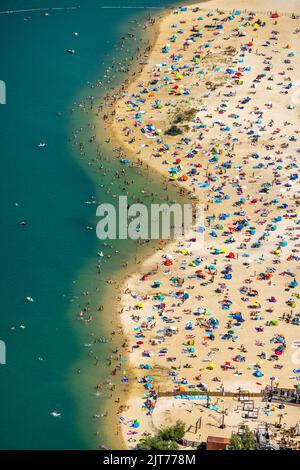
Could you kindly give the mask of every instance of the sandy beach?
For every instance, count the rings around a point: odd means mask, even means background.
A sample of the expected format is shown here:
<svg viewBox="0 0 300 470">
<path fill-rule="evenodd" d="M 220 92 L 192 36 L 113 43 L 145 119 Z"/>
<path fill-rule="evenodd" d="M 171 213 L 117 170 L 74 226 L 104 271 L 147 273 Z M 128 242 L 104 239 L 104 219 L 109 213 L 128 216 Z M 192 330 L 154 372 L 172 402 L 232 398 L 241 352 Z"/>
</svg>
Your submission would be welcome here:
<svg viewBox="0 0 300 470">
<path fill-rule="evenodd" d="M 187 424 L 186 440 L 202 442 L 210 435 L 228 437 L 243 423 L 255 429 L 264 422 L 274 427 L 274 439 L 281 439 L 274 425 L 280 421 L 287 428 L 296 425 L 300 418 L 300 408 L 286 405 L 284 409 L 273 403 L 269 407 L 259 398 L 252 399 L 257 417 L 250 418 L 238 398 L 221 397 L 221 391 L 236 392 L 243 390 L 258 393 L 270 385 L 295 389 L 300 381 L 299 326 L 299 201 L 297 155 L 300 151 L 298 134 L 299 106 L 299 21 L 291 16 L 300 14 L 300 7 L 296 1 L 285 2 L 264 0 L 252 2 L 250 10 L 246 1 L 208 2 L 176 9 L 161 19 L 155 45 L 142 59 L 143 70 L 127 88 L 122 90 L 113 110 L 103 120 L 116 142 L 120 143 L 123 155 L 129 155 L 160 172 L 170 185 L 177 185 L 203 207 L 205 219 L 204 243 L 199 233 L 193 231 L 161 248 L 141 265 L 139 270 L 124 283 L 119 311 L 123 329 L 127 337 L 126 351 L 130 360 L 130 395 L 120 421 L 126 448 L 134 448 L 144 432 L 154 433 L 161 425 L 171 424 L 181 417 Z M 158 392 L 220 391 L 220 397 L 212 399 L 209 405 L 200 397 L 193 399 L 156 396 Z M 195 424 L 200 418 L 201 426 L 195 431 Z"/>
</svg>

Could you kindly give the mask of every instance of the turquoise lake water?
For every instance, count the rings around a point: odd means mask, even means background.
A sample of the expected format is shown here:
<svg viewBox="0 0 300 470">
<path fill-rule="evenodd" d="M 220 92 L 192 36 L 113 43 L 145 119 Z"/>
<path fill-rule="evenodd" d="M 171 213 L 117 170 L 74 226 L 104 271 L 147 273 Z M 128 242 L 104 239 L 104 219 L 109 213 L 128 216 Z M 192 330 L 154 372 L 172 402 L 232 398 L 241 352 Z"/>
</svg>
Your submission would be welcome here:
<svg viewBox="0 0 300 470">
<path fill-rule="evenodd" d="M 92 386 L 107 377 L 107 371 L 99 363 L 96 367 L 91 356 L 105 357 L 110 352 L 107 345 L 89 345 L 90 333 L 105 334 L 109 328 L 106 311 L 90 326 L 85 327 L 75 318 L 85 301 L 82 291 L 89 291 L 90 311 L 96 311 L 104 294 L 105 284 L 100 282 L 96 274 L 97 252 L 103 250 L 112 256 L 103 265 L 102 277 L 107 278 L 117 272 L 123 262 L 132 260 L 138 251 L 135 242 L 118 242 L 112 249 L 101 245 L 93 230 L 87 230 L 86 226 L 96 226 L 95 204 L 85 204 L 94 197 L 97 202 L 110 201 L 123 187 L 113 179 L 114 172 L 121 169 L 120 163 L 103 147 L 103 169 L 94 160 L 96 144 L 87 144 L 92 131 L 89 126 L 91 116 L 78 107 L 78 102 L 90 95 L 98 95 L 102 90 L 89 88 L 89 83 L 104 78 L 105 70 L 116 51 L 115 46 L 131 27 L 138 36 L 143 28 L 132 24 L 133 17 L 140 21 L 160 11 L 152 7 L 162 7 L 169 2 L 157 0 L 86 0 L 75 10 L 51 10 L 48 17 L 41 11 L 6 14 L 0 14 L 0 32 L 1 54 L 0 79 L 7 83 L 7 105 L 0 105 L 1 209 L 0 255 L 2 272 L 0 278 L 1 305 L 0 322 L 0 339 L 6 343 L 6 365 L 0 365 L 0 449 L 81 449 L 96 448 L 103 443 L 113 447 L 104 430 L 108 422 L 92 419 L 93 414 L 102 412 L 105 396 L 95 397 Z M 76 6 L 80 0 L 1 0 L 0 11 L 9 10 Z M 149 175 L 143 176 L 134 169 L 128 169 L 128 178 L 137 181 L 131 190 L 133 198 L 144 187 L 150 187 L 163 200 L 165 196 L 160 181 L 153 183 Z M 80 159 L 71 134 L 83 127 L 79 140 L 86 142 L 86 156 Z M 121 55 L 134 55 L 137 42 L 131 41 Z M 54 409 L 62 413 L 60 419 L 49 415 Z M 100 8 L 120 5 L 146 8 Z M 40 150 L 37 146 L 40 141 L 47 141 L 47 147 Z M 67 54 L 67 49 L 75 49 L 77 54 Z M 28 295 L 34 299 L 32 303 L 24 301 Z M 22 220 L 29 221 L 26 227 L 19 225 Z M 117 73 L 114 82 L 123 78 Z M 113 254 L 116 246 L 120 253 Z"/>
</svg>

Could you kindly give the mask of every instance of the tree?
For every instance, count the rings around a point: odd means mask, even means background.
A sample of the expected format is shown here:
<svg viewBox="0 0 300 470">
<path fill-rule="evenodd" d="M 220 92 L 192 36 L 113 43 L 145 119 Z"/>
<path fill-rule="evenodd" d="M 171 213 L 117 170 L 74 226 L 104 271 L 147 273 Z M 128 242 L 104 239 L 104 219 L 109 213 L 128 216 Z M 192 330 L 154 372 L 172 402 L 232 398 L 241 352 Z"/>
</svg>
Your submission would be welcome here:
<svg viewBox="0 0 300 470">
<path fill-rule="evenodd" d="M 174 426 L 172 426 L 160 429 L 156 435 L 154 436 L 147 434 L 140 440 L 139 444 L 139 448 L 143 450 L 177 450 L 179 447 L 179 441 L 184 437 L 185 431 L 185 423 L 181 421 L 177 421 Z"/>
<path fill-rule="evenodd" d="M 175 442 L 179 442 L 184 437 L 185 433 L 185 423 L 182 421 L 178 420 L 175 424 L 174 426 L 167 427 L 160 430 L 158 434 L 159 437 L 164 440 L 174 440 Z"/>
<path fill-rule="evenodd" d="M 242 435 L 237 434 L 233 433 L 231 437 L 230 444 L 230 449 L 233 450 L 256 450 L 258 449 L 258 445 L 255 432 L 251 431 L 248 426 L 246 427 Z"/>
<path fill-rule="evenodd" d="M 177 450 L 179 447 L 178 443 L 174 441 L 170 440 L 163 440 L 156 436 L 152 436 L 148 434 L 141 439 L 139 444 L 139 448 L 142 450 Z"/>
</svg>

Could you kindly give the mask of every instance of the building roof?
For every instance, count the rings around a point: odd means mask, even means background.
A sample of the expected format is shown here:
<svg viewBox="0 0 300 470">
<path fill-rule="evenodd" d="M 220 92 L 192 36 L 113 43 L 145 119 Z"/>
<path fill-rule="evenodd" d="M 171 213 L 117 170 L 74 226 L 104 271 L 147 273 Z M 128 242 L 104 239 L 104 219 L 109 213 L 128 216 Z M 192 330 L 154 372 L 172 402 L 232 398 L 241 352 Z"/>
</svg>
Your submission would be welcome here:
<svg viewBox="0 0 300 470">
<path fill-rule="evenodd" d="M 228 445 L 229 445 L 230 441 L 230 439 L 228 438 L 213 436 L 208 436 L 207 439 L 207 445 L 206 449 L 209 450 L 225 450 Z"/>
</svg>

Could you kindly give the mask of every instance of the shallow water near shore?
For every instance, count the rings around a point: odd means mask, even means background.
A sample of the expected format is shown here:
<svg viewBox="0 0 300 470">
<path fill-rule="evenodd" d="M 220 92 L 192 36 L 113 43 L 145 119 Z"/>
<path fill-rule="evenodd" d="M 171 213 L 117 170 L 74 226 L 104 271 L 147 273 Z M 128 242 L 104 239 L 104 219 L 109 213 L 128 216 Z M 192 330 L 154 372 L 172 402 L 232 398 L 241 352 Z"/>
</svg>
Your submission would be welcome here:
<svg viewBox="0 0 300 470">
<path fill-rule="evenodd" d="M 108 431 L 111 418 L 92 418 L 106 410 L 107 391 L 96 396 L 93 386 L 109 377 L 105 359 L 111 353 L 111 344 L 92 343 L 95 338 L 109 335 L 111 311 L 98 312 L 98 305 L 110 303 L 103 298 L 108 289 L 105 280 L 122 276 L 121 265 L 126 262 L 136 263 L 153 245 L 141 248 L 133 241 L 115 242 L 111 249 L 95 238 L 96 205 L 85 202 L 111 202 L 122 189 L 122 181 L 113 180 L 113 174 L 123 168 L 106 145 L 102 147 L 102 168 L 93 160 L 98 143 L 88 143 L 91 130 L 88 125 L 95 116 L 93 111 L 78 109 L 78 103 L 89 95 L 99 96 L 104 90 L 90 88 L 88 83 L 99 78 L 105 81 L 105 70 L 116 51 L 115 44 L 134 26 L 136 35 L 143 33 L 142 22 L 150 15 L 157 14 L 167 1 L 152 0 L 146 5 L 160 8 L 114 9 L 100 7 L 112 5 L 112 1 L 87 0 L 79 9 L 49 11 L 49 16 L 40 11 L 5 14 L 0 15 L 0 40 L 3 45 L 1 75 L 7 86 L 7 104 L 0 107 L 1 165 L 1 202 L 2 214 L 1 247 L 2 273 L 0 282 L 1 292 L 0 339 L 6 342 L 7 364 L 0 367 L 0 421 L 2 426 L 0 449 L 79 449 L 96 448 L 101 444 L 116 445 L 116 439 Z M 137 199 L 144 187 L 157 195 L 156 203 L 176 197 L 176 189 L 165 191 L 162 181 L 156 180 L 146 171 L 126 168 L 127 178 L 136 182 L 130 188 L 129 202 Z M 38 1 L 2 0 L 0 10 L 35 9 L 42 6 Z M 88 301 L 94 320 L 86 326 L 77 320 L 77 314 Z M 86 155 L 81 159 L 71 133 L 81 128 L 79 140 L 85 141 Z M 120 57 L 135 55 L 136 43 L 128 41 L 124 50 L 119 51 Z M 104 252 L 100 275 L 96 273 L 99 250 Z M 107 87 L 122 81 L 123 75 L 119 73 L 107 83 Z M 60 7 L 59 1 L 49 0 L 46 7 Z M 65 0 L 62 7 L 76 6 L 76 2 Z M 132 6 L 134 2 L 122 0 L 122 6 Z M 48 142 L 45 148 L 36 147 L 42 140 Z M 55 410 L 62 414 L 56 418 L 49 414 Z M 136 0 L 134 6 L 144 6 L 144 1 Z M 138 16 L 140 24 L 134 25 L 130 22 Z M 77 54 L 67 54 L 67 49 L 75 49 Z M 32 297 L 34 302 L 25 302 L 26 295 Z M 29 221 L 26 227 L 19 225 L 22 220 Z M 112 299 L 116 294 L 112 287 L 109 292 Z"/>
</svg>

